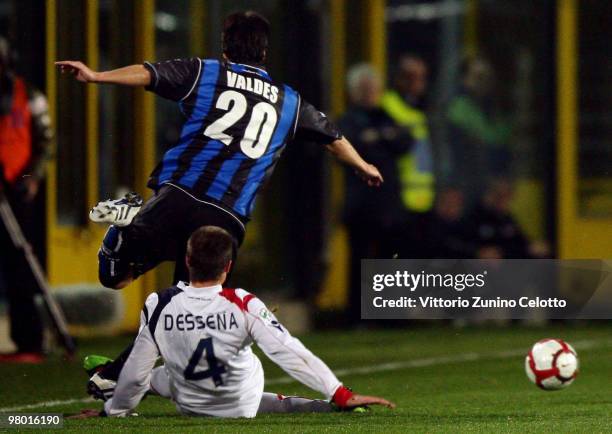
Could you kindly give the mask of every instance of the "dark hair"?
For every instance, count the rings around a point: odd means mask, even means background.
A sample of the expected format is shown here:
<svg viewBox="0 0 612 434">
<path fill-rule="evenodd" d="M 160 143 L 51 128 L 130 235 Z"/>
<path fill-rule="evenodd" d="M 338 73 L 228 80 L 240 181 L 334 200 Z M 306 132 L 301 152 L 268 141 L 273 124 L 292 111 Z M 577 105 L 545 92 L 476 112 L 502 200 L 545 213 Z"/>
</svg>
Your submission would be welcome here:
<svg viewBox="0 0 612 434">
<path fill-rule="evenodd" d="M 270 25 L 266 18 L 256 12 L 250 11 L 233 13 L 225 18 L 223 25 L 222 41 L 223 45 L 223 52 L 230 61 L 258 66 L 265 64 L 270 32 Z"/>
<path fill-rule="evenodd" d="M 233 257 L 233 238 L 229 233 L 220 227 L 212 226 L 203 226 L 193 232 L 188 241 L 187 248 L 187 259 L 191 281 L 204 281 L 213 280 L 219 278 Z"/>
</svg>

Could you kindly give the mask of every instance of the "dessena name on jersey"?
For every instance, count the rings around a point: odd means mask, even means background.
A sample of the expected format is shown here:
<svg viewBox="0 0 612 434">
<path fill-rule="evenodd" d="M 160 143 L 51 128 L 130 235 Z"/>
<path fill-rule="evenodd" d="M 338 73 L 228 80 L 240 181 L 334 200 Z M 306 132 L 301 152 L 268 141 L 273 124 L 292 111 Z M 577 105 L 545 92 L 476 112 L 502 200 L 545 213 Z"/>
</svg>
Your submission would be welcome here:
<svg viewBox="0 0 612 434">
<path fill-rule="evenodd" d="M 181 331 L 200 330 L 206 328 L 216 330 L 229 330 L 240 327 L 233 313 L 221 312 L 213 313 L 206 316 L 196 315 L 190 314 L 192 313 L 175 315 L 167 314 L 164 315 L 164 330 L 171 330 L 174 328 Z"/>
</svg>

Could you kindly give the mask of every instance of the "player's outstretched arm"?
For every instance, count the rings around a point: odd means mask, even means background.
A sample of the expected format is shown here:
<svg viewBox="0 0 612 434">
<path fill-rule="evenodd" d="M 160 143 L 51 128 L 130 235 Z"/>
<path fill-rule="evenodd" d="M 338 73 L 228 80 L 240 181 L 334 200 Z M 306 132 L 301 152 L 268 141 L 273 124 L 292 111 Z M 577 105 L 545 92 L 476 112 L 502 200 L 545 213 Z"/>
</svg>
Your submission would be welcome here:
<svg viewBox="0 0 612 434">
<path fill-rule="evenodd" d="M 255 298 L 250 301 L 246 315 L 249 333 L 253 339 L 268 357 L 294 378 L 307 386 L 324 394 L 340 409 L 349 409 L 354 407 L 370 405 L 381 405 L 391 408 L 395 408 L 394 404 L 382 398 L 362 395 L 354 393 L 340 382 L 327 365 L 304 346 L 299 340 L 292 336 L 259 299 Z"/>
<path fill-rule="evenodd" d="M 337 159 L 355 169 L 356 173 L 370 186 L 380 186 L 383 181 L 383 177 L 375 166 L 367 163 L 359 154 L 352 145 L 340 132 L 325 114 L 315 108 L 306 101 L 302 100 L 300 106 L 296 127 L 295 137 L 300 137 L 308 141 L 312 141 L 326 146 L 327 148 Z"/>
<path fill-rule="evenodd" d="M 380 186 L 384 180 L 377 168 L 373 165 L 366 162 L 359 154 L 348 140 L 344 136 L 328 145 L 327 146 L 328 150 L 339 160 L 354 168 L 358 176 L 359 176 L 370 186 Z"/>
<path fill-rule="evenodd" d="M 374 396 L 361 395 L 353 392 L 348 388 L 341 384 L 336 390 L 332 397 L 332 401 L 340 410 L 349 410 L 358 407 L 363 407 L 373 405 L 381 405 L 394 410 L 397 406 L 392 402 L 380 397 Z"/>
<path fill-rule="evenodd" d="M 142 65 L 132 65 L 113 70 L 100 72 L 94 71 L 80 61 L 58 61 L 54 63 L 59 67 L 62 73 L 69 73 L 75 76 L 78 81 L 86 83 L 115 84 L 129 86 L 148 86 L 151 82 L 151 73 Z"/>
</svg>

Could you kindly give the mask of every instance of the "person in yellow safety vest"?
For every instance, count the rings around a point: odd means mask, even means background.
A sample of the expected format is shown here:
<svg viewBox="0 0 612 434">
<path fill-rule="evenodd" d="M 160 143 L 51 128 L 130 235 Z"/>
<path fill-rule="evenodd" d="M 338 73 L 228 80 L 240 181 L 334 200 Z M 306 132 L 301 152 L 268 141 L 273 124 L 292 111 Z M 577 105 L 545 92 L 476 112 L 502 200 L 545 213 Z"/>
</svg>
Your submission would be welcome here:
<svg viewBox="0 0 612 434">
<path fill-rule="evenodd" d="M 428 68 L 422 59 L 413 55 L 405 55 L 400 58 L 394 81 L 395 89 L 386 91 L 381 100 L 381 106 L 391 118 L 401 126 L 408 128 L 415 140 L 411 150 L 398 159 L 398 165 L 402 202 L 409 211 L 423 213 L 431 210 L 434 202 L 435 186 L 432 146 L 429 135 L 427 116 L 419 106 L 421 100 L 426 91 Z"/>
</svg>

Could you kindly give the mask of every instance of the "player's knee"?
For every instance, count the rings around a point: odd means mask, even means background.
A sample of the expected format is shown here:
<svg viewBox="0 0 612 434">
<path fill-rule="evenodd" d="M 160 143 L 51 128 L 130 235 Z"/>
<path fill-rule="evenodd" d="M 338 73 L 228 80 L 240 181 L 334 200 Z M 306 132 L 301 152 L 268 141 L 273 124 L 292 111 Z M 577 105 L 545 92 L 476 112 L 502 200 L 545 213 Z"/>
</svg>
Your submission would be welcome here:
<svg viewBox="0 0 612 434">
<path fill-rule="evenodd" d="M 133 280 L 129 277 L 123 278 L 111 277 L 106 274 L 100 273 L 99 278 L 100 283 L 105 287 L 111 289 L 119 290 L 124 288 Z"/>
<path fill-rule="evenodd" d="M 125 276 L 121 278 L 114 276 L 110 276 L 107 274 L 99 273 L 99 280 L 102 285 L 107 288 L 112 289 L 119 290 L 125 288 L 128 284 L 132 282 L 133 279 L 129 276 Z"/>
<path fill-rule="evenodd" d="M 130 265 L 119 259 L 108 256 L 101 248 L 98 254 L 99 267 L 98 274 L 100 283 L 105 287 L 112 289 L 121 289 L 128 285 L 133 279 Z"/>
<path fill-rule="evenodd" d="M 99 254 L 99 281 L 104 287 L 112 289 L 121 289 L 128 285 L 132 281 L 130 269 L 121 267 L 118 260 L 114 260 L 105 256 L 101 251 Z"/>
</svg>

